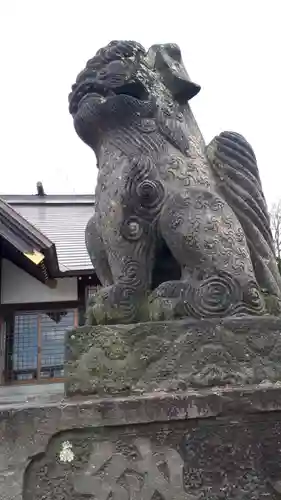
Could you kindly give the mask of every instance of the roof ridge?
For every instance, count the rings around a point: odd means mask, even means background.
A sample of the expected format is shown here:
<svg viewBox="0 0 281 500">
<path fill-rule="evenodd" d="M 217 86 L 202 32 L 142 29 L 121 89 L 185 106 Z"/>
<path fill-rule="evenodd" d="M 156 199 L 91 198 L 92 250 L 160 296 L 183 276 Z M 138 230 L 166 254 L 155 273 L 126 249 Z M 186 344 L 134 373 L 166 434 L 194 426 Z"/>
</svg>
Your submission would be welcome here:
<svg viewBox="0 0 281 500">
<path fill-rule="evenodd" d="M 8 227 L 12 226 L 11 229 L 21 230 L 23 227 L 27 233 L 28 239 L 33 240 L 38 244 L 43 244 L 43 247 L 50 247 L 55 244 L 17 211 L 4 200 L 0 197 L 0 215 L 2 222 L 6 221 L 5 225 Z M 21 235 L 25 240 L 25 234 Z"/>
<path fill-rule="evenodd" d="M 3 200 L 12 205 L 15 204 L 26 204 L 47 205 L 56 204 L 60 205 L 67 204 L 84 204 L 86 205 L 95 203 L 95 194 L 47 194 L 44 196 L 38 196 L 38 194 L 0 194 L 0 196 Z"/>
<path fill-rule="evenodd" d="M 36 227 L 20 214 L 4 200 L 0 198 L 0 222 L 1 236 L 12 245 L 12 247 L 19 251 L 27 258 L 27 252 L 42 252 L 46 258 L 46 262 L 43 263 L 42 272 L 45 281 L 47 279 L 50 271 L 51 275 L 57 274 L 58 266 L 58 261 L 55 243 L 48 238 Z"/>
</svg>

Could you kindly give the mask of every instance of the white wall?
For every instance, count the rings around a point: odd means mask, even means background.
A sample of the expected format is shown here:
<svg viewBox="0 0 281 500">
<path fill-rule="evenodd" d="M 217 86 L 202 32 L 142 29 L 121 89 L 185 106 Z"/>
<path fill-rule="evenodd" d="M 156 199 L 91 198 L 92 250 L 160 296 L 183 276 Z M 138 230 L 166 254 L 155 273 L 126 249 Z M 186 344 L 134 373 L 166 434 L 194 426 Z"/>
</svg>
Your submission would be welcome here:
<svg viewBox="0 0 281 500">
<path fill-rule="evenodd" d="M 1 304 L 48 302 L 67 301 L 74 301 L 78 299 L 77 284 L 77 278 L 68 277 L 68 278 L 57 279 L 57 287 L 52 289 L 43 284 L 19 268 L 9 261 L 2 259 L 1 284 Z"/>
</svg>

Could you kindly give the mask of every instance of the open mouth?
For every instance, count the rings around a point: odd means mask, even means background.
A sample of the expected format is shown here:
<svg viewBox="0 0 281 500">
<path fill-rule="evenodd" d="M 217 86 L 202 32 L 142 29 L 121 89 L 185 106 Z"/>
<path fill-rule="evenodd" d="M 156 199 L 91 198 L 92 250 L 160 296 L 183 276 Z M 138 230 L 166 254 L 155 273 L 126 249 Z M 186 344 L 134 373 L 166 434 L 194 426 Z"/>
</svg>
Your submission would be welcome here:
<svg viewBox="0 0 281 500">
<path fill-rule="evenodd" d="M 69 110 L 72 115 L 78 111 L 79 106 L 83 101 L 89 97 L 96 98 L 97 102 L 101 103 L 105 102 L 107 98 L 112 97 L 119 95 L 125 95 L 142 101 L 146 101 L 149 99 L 149 95 L 146 89 L 142 83 L 138 81 L 134 82 L 130 82 L 118 87 L 106 89 L 104 86 L 98 85 L 94 82 L 85 81 L 78 86 L 75 85 L 72 92 L 69 97 Z"/>
</svg>

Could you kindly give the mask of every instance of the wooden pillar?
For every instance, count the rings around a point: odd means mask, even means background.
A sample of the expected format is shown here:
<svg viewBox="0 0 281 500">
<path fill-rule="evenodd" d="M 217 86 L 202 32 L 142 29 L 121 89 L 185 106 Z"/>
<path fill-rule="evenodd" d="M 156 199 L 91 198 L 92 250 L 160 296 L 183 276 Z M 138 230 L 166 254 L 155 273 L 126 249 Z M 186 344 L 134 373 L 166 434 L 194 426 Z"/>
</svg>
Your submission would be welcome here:
<svg viewBox="0 0 281 500">
<path fill-rule="evenodd" d="M 37 321 L 37 381 L 39 382 L 41 377 L 40 376 L 41 370 L 41 366 L 42 346 L 42 341 L 41 322 L 41 314 L 38 314 Z"/>
<path fill-rule="evenodd" d="M 5 335 L 5 324 L 2 317 L 0 317 L 0 385 L 3 385 L 5 381 L 5 346 L 6 342 Z"/>
</svg>

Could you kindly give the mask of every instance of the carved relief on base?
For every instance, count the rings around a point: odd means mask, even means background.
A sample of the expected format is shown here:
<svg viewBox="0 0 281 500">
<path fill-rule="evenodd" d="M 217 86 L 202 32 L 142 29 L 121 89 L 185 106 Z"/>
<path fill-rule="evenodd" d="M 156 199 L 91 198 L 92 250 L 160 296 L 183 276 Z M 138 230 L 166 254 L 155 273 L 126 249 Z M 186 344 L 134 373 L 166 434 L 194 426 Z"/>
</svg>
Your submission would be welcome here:
<svg viewBox="0 0 281 500">
<path fill-rule="evenodd" d="M 52 438 L 44 454 L 34 458 L 26 471 L 23 496 L 23 500 L 205 500 L 227 500 L 278 499 L 278 487 L 281 475 L 280 435 L 281 429 L 278 415 L 268 415 L 268 421 L 253 416 L 240 423 L 236 418 L 222 423 L 209 420 L 164 423 L 128 426 L 83 429 L 76 429 L 56 435 Z"/>
<path fill-rule="evenodd" d="M 70 332 L 67 344 L 67 360 L 65 368 L 67 394 L 97 394 L 101 396 L 105 394 L 131 394 L 158 390 L 171 391 L 181 391 L 191 388 L 269 383 L 275 383 L 281 380 L 281 320 L 273 317 L 247 317 L 204 320 L 192 320 L 145 323 L 127 325 L 82 327 Z"/>
</svg>

